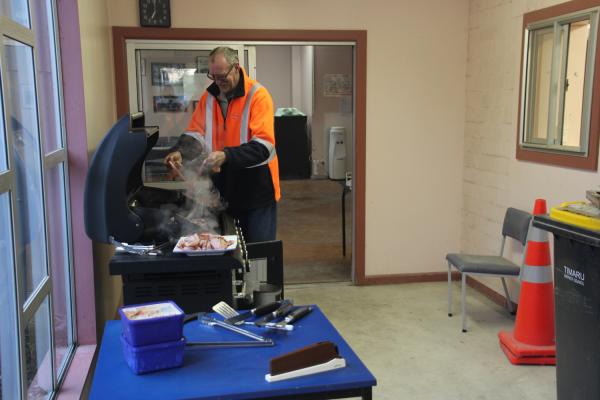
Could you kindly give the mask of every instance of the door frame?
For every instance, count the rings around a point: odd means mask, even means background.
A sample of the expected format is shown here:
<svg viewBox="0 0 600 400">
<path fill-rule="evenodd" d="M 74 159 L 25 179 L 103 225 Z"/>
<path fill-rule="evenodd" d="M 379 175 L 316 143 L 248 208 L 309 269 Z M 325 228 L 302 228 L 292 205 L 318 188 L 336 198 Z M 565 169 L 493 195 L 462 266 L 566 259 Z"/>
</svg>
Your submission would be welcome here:
<svg viewBox="0 0 600 400">
<path fill-rule="evenodd" d="M 354 204 L 354 223 L 352 247 L 354 265 L 352 278 L 354 283 L 359 285 L 367 283 L 365 272 L 365 232 L 366 166 L 366 92 L 367 30 L 277 30 L 255 29 L 222 29 L 176 28 L 165 29 L 157 28 L 122 27 L 116 26 L 112 28 L 113 44 L 116 104 L 117 117 L 129 113 L 127 72 L 126 61 L 126 40 L 132 39 L 185 40 L 214 41 L 235 41 L 250 42 L 255 41 L 280 42 L 354 42 L 355 51 L 355 113 L 353 190 Z"/>
</svg>

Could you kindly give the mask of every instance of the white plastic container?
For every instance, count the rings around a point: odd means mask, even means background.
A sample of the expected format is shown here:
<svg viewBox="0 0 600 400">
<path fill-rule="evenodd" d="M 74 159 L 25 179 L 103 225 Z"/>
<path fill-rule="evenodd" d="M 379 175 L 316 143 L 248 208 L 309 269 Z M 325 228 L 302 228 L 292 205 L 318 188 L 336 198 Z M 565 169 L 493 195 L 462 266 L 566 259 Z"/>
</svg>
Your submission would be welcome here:
<svg viewBox="0 0 600 400">
<path fill-rule="evenodd" d="M 346 155 L 345 136 L 346 138 L 345 128 L 340 126 L 331 126 L 329 132 L 329 163 L 328 174 L 330 179 L 335 180 L 345 180 L 346 164 Z"/>
</svg>

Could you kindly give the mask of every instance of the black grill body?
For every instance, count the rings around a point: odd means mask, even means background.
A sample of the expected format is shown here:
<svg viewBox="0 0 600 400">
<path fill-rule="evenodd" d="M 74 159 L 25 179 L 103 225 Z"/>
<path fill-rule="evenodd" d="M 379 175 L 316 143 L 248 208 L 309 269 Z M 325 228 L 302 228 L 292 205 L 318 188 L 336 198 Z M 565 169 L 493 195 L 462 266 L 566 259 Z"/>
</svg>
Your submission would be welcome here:
<svg viewBox="0 0 600 400">
<path fill-rule="evenodd" d="M 238 305 L 233 296 L 238 288 L 233 285 L 234 273 L 243 276 L 244 268 L 240 248 L 221 255 L 191 256 L 172 252 L 174 244 L 183 232 L 194 232 L 196 226 L 182 218 L 195 205 L 182 192 L 144 186 L 142 178 L 143 162 L 159 138 L 158 127 L 145 127 L 143 114 L 139 113 L 131 116 L 127 115 L 118 120 L 103 139 L 91 161 L 86 180 L 84 212 L 86 232 L 93 241 L 111 244 L 111 237 L 119 242 L 149 244 L 171 243 L 164 248 L 159 256 L 116 253 L 110 260 L 109 269 L 110 275 L 121 275 L 123 284 L 123 304 L 130 305 L 171 299 L 187 313 L 210 311 L 212 306 L 220 301 L 225 301 L 231 305 Z M 247 244 L 248 257 L 267 259 L 267 282 L 283 286 L 282 241 Z M 222 214 L 220 227 L 228 227 Z"/>
</svg>

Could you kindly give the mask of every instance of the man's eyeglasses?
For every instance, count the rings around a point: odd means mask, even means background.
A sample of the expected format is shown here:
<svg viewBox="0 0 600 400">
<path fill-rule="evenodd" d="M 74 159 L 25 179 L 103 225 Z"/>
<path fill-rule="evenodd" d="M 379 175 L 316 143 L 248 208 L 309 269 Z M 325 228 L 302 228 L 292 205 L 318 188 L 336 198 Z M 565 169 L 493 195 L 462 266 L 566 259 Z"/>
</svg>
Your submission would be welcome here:
<svg viewBox="0 0 600 400">
<path fill-rule="evenodd" d="M 207 73 L 207 75 L 206 75 L 209 79 L 214 81 L 219 80 L 225 80 L 230 73 L 237 64 L 233 64 L 227 72 L 228 73 L 222 74 L 215 74 Z"/>
</svg>

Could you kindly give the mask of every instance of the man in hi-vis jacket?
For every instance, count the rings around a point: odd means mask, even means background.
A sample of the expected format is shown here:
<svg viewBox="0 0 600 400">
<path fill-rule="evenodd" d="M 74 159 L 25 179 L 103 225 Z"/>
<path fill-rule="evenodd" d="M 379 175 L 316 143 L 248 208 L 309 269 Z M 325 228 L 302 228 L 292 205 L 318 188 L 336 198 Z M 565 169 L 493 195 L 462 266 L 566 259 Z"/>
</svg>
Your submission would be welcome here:
<svg viewBox="0 0 600 400">
<path fill-rule="evenodd" d="M 202 96 L 193 114 L 187 130 L 180 138 L 176 150 L 167 155 L 165 161 L 170 168 L 180 168 L 183 160 L 192 160 L 200 155 L 203 151 L 209 153 L 202 166 L 212 172 L 212 180 L 226 203 L 228 213 L 239 220 L 247 242 L 274 240 L 276 231 L 276 203 L 280 198 L 278 162 L 275 150 L 274 115 L 272 98 L 266 88 L 250 78 L 239 64 L 237 52 L 229 47 L 218 47 L 210 52 L 208 78 L 213 81 Z"/>
</svg>

